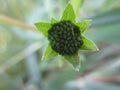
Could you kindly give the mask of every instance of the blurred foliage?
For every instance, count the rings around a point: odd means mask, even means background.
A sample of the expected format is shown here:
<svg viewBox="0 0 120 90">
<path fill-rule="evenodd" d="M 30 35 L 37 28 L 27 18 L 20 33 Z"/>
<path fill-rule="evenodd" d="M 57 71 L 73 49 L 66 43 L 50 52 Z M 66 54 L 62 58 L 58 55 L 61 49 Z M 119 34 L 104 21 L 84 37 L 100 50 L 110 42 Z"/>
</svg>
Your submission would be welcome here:
<svg viewBox="0 0 120 90">
<path fill-rule="evenodd" d="M 93 20 L 91 25 L 85 33 L 86 37 L 87 36 L 96 42 L 100 49 L 100 52 L 92 52 L 94 53 L 84 51 L 80 52 L 81 54 L 81 65 L 80 72 L 74 71 L 69 64 L 65 61 L 60 61 L 58 56 L 53 60 L 41 61 L 42 55 L 47 44 L 47 39 L 40 33 L 35 31 L 29 30 L 31 29 L 25 30 L 27 29 L 19 25 L 11 24 L 13 19 L 23 24 L 27 24 L 30 28 L 35 22 L 42 21 L 50 21 L 50 17 L 56 17 L 56 19 L 59 19 L 62 12 L 66 5 L 69 0 L 0 0 L 0 6 L 3 8 L 0 8 L 0 90 L 36 90 L 39 88 L 38 90 L 92 90 L 120 90 L 120 32 L 119 30 L 120 26 L 120 0 L 83 0 L 82 5 L 79 10 L 79 17 L 83 19 L 89 18 Z M 7 19 L 3 24 L 3 20 L 2 16 L 8 17 L 12 21 L 7 22 Z M 37 72 L 36 66 L 34 63 L 37 63 L 39 69 Z M 32 62 L 28 57 L 30 57 L 34 60 Z M 28 66 L 32 64 L 31 68 Z M 28 64 L 28 60 L 31 63 Z M 38 78 L 38 83 L 37 81 Z"/>
</svg>

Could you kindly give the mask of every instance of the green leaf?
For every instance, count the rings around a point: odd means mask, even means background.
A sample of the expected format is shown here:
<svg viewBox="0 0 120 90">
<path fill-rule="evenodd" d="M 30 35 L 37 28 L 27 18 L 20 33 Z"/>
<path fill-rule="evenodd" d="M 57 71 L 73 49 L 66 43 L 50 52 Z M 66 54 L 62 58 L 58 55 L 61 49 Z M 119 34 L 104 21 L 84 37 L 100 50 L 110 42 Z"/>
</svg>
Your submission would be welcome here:
<svg viewBox="0 0 120 90">
<path fill-rule="evenodd" d="M 77 24 L 79 27 L 81 32 L 84 32 L 89 26 L 91 22 L 91 20 L 84 20 L 82 21 L 77 23 Z"/>
<path fill-rule="evenodd" d="M 72 5 L 69 3 L 65 9 L 62 16 L 61 20 L 69 20 L 73 22 L 75 22 L 75 17 L 76 19 L 75 15 Z"/>
<path fill-rule="evenodd" d="M 82 36 L 83 42 L 82 48 L 81 46 L 80 48 L 81 50 L 85 50 L 98 51 L 99 50 L 95 44 L 92 40 L 90 40 L 84 36 Z"/>
<path fill-rule="evenodd" d="M 71 3 L 73 6 L 74 11 L 76 16 L 78 16 L 79 10 L 81 5 L 83 1 L 84 0 L 71 0 Z"/>
<path fill-rule="evenodd" d="M 44 60 L 52 58 L 58 55 L 59 54 L 52 50 L 52 49 L 50 45 L 50 43 L 47 48 L 46 49 L 46 50 L 42 59 Z"/>
<path fill-rule="evenodd" d="M 52 24 L 57 23 L 57 22 L 58 21 L 53 18 L 51 18 L 51 22 Z"/>
<path fill-rule="evenodd" d="M 51 27 L 51 24 L 50 23 L 40 22 L 38 23 L 35 24 L 35 25 L 42 34 L 43 32 L 44 36 L 48 37 L 46 36 L 48 36 L 48 31 Z"/>
<path fill-rule="evenodd" d="M 80 66 L 80 62 L 79 57 L 77 52 L 76 54 L 68 56 L 64 56 L 64 57 L 68 62 L 72 64 L 75 69 L 75 70 L 79 71 Z"/>
</svg>

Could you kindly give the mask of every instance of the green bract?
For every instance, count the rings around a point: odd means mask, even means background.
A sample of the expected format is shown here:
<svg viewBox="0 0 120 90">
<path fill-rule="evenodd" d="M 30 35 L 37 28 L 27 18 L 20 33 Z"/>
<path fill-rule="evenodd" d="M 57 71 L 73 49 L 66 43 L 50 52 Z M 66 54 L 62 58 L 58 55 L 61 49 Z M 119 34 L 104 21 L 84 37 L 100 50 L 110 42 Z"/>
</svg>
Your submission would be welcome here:
<svg viewBox="0 0 120 90">
<path fill-rule="evenodd" d="M 44 54 L 43 59 L 46 59 L 54 57 L 60 55 L 74 66 L 75 69 L 76 67 L 76 70 L 79 70 L 80 62 L 79 51 L 82 50 L 86 50 L 97 51 L 98 49 L 94 42 L 90 40 L 81 34 L 88 28 L 88 27 L 91 21 L 92 20 L 84 20 L 80 22 L 76 22 L 75 18 L 76 20 L 75 14 L 73 8 L 71 4 L 68 4 L 63 13 L 62 18 L 58 21 L 52 18 L 51 21 L 51 23 L 39 22 L 35 24 L 38 29 L 44 34 L 44 36 L 48 38 L 49 44 Z"/>
</svg>

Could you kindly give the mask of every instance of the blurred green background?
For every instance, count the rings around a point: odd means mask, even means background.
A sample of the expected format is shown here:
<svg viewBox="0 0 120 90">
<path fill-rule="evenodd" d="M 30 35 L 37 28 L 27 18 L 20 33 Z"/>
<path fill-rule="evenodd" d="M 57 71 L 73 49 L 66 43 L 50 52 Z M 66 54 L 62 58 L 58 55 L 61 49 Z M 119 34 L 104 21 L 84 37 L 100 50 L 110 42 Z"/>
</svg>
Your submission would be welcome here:
<svg viewBox="0 0 120 90">
<path fill-rule="evenodd" d="M 53 17 L 59 19 L 65 7 L 69 0 L 0 0 L 0 90 L 120 90 L 120 4 L 119 6 L 120 0 L 76 0 L 76 3 L 71 3 L 74 5 L 82 3 L 79 9 L 79 14 L 78 21 L 85 19 L 91 19 L 93 20 L 91 25 L 88 29 L 84 34 L 91 39 L 96 42 L 100 50 L 99 52 L 95 52 L 81 51 L 81 65 L 80 72 L 76 72 L 68 62 L 62 61 L 58 58 L 54 58 L 54 60 L 41 61 L 41 58 L 46 47 L 48 42 L 44 36 L 39 32 L 35 29 L 34 23 L 42 21 L 50 22 L 50 18 Z"/>
</svg>

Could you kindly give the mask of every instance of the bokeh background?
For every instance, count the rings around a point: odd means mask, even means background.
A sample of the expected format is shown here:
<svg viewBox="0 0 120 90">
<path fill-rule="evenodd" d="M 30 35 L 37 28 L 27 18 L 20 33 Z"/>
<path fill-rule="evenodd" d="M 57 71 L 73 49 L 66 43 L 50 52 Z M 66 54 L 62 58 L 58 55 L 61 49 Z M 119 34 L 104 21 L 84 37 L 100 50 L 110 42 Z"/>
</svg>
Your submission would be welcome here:
<svg viewBox="0 0 120 90">
<path fill-rule="evenodd" d="M 65 61 L 61 61 L 59 57 L 52 60 L 41 61 L 41 58 L 45 49 L 47 45 L 47 39 L 39 32 L 35 29 L 34 23 L 41 21 L 50 22 L 50 18 L 53 17 L 59 20 L 61 14 L 69 0 L 0 0 L 0 90 L 120 90 L 120 0 L 76 0 L 76 2 L 81 3 L 81 7 L 79 9 L 79 16 L 77 20 L 78 21 L 86 19 L 91 19 L 93 20 L 91 25 L 84 34 L 95 42 L 98 46 L 100 50 L 99 52 L 95 52 L 81 51 L 81 67 L 79 72 L 75 71 L 69 63 Z"/>
</svg>

